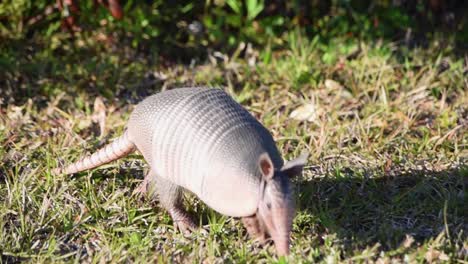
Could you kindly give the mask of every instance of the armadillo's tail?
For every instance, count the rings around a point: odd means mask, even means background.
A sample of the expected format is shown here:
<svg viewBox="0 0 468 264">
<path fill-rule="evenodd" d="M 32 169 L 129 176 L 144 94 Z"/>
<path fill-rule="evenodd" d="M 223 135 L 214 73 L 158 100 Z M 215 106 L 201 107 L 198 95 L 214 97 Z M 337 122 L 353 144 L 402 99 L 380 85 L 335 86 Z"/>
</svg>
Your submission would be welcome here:
<svg viewBox="0 0 468 264">
<path fill-rule="evenodd" d="M 102 165 L 113 161 L 123 157 L 134 151 L 136 147 L 135 147 L 134 143 L 129 140 L 128 135 L 128 130 L 123 135 L 112 142 L 91 155 L 82 158 L 78 161 L 64 167 L 59 167 L 52 170 L 52 174 L 56 175 L 61 174 L 71 174 L 86 170 L 95 168 Z"/>
</svg>

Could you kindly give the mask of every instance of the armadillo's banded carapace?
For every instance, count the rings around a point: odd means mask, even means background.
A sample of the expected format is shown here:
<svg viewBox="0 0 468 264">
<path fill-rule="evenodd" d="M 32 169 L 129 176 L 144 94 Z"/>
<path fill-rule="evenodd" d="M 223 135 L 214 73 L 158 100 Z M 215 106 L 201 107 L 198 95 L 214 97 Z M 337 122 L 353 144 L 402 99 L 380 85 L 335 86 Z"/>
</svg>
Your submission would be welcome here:
<svg viewBox="0 0 468 264">
<path fill-rule="evenodd" d="M 209 89 L 200 87 L 173 89 L 148 97 L 136 106 L 128 121 L 128 129 L 130 138 L 144 157 L 152 171 L 155 175 L 185 189 L 189 190 L 200 198 L 211 208 L 223 214 L 238 217 L 254 214 L 258 204 L 260 177 L 258 167 L 258 158 L 261 153 L 268 153 L 276 168 L 281 168 L 283 161 L 268 130 L 255 119 L 251 114 L 222 89 Z M 243 206 L 237 206 L 241 198 Z"/>
<path fill-rule="evenodd" d="M 131 152 L 135 151 L 135 147 L 134 143 L 129 140 L 127 130 L 123 135 L 104 147 L 93 154 L 82 158 L 78 161 L 64 167 L 55 168 L 52 173 L 56 175 L 61 174 L 71 174 L 86 170 L 95 168 L 102 165 L 118 159 L 125 156 Z"/>
</svg>

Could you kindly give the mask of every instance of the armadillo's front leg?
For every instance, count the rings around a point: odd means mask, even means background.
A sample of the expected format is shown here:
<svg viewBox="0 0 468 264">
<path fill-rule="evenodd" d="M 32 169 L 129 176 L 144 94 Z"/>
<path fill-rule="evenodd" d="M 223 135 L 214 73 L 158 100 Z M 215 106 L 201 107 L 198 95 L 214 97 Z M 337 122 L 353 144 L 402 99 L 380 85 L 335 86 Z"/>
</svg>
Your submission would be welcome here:
<svg viewBox="0 0 468 264">
<path fill-rule="evenodd" d="M 155 185 L 156 191 L 159 197 L 161 205 L 167 210 L 173 220 L 174 224 L 179 230 L 185 234 L 189 234 L 189 233 L 194 230 L 198 228 L 190 216 L 183 207 L 182 202 L 182 188 L 179 186 L 169 181 L 157 176 L 154 176 L 155 181 Z"/>
<path fill-rule="evenodd" d="M 148 186 L 150 182 L 150 178 L 148 174 L 144 179 L 133 192 L 133 194 L 135 194 L 139 196 L 143 196 L 147 193 L 148 189 Z"/>
<path fill-rule="evenodd" d="M 258 241 L 263 244 L 266 240 L 267 238 L 267 234 L 265 229 L 261 224 L 256 215 L 252 215 L 254 216 L 245 217 L 241 218 L 242 222 L 251 238 Z"/>
</svg>

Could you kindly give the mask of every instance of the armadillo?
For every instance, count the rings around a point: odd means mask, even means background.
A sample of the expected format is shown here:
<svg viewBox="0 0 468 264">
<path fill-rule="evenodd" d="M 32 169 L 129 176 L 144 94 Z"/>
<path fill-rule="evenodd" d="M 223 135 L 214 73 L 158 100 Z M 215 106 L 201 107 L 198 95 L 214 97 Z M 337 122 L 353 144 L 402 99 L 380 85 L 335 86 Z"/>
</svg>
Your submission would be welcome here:
<svg viewBox="0 0 468 264">
<path fill-rule="evenodd" d="M 290 250 L 290 236 L 294 214 L 294 201 L 289 178 L 300 174 L 307 159 L 307 153 L 289 162 L 283 162 L 272 136 L 267 129 L 229 95 L 220 89 L 198 87 L 196 88 L 179 88 L 158 93 L 145 99 L 136 106 L 129 119 L 127 127 L 123 135 L 93 154 L 63 168 L 58 168 L 52 171 L 56 174 L 71 174 L 97 167 L 123 157 L 137 149 L 142 154 L 150 168 L 143 182 L 153 185 L 162 206 L 167 210 L 173 220 L 175 226 L 184 232 L 189 232 L 197 227 L 182 205 L 182 194 L 184 190 L 190 191 L 211 208 L 225 216 L 240 217 L 250 236 L 261 241 L 272 238 L 278 255 L 288 255 Z"/>
</svg>

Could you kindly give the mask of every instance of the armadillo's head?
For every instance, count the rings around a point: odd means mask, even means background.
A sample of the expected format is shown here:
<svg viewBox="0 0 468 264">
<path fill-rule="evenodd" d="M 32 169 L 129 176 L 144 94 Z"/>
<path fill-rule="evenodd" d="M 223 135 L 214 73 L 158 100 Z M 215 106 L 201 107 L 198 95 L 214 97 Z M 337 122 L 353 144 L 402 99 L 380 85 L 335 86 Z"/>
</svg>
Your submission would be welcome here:
<svg viewBox="0 0 468 264">
<path fill-rule="evenodd" d="M 307 159 L 307 154 L 302 155 L 298 158 L 288 162 L 281 168 L 274 168 L 273 164 L 268 154 L 264 152 L 259 159 L 259 166 L 262 177 L 262 192 L 257 214 L 257 218 L 264 232 L 270 235 L 274 242 L 278 255 L 285 255 L 289 254 L 290 240 L 290 235 L 295 211 L 294 208 L 294 198 L 289 184 L 290 178 L 300 174 Z"/>
</svg>

